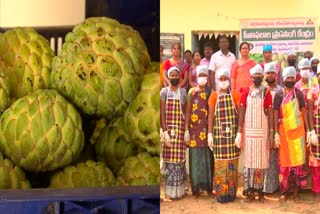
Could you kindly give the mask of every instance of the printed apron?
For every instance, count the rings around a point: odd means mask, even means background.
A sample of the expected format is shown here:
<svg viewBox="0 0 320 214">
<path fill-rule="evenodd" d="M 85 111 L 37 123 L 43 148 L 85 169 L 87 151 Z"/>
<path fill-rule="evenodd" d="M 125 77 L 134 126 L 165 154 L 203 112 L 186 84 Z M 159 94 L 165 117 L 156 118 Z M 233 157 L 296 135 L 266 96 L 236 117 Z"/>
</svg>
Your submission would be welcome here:
<svg viewBox="0 0 320 214">
<path fill-rule="evenodd" d="M 279 151 L 280 160 L 279 162 L 281 167 L 293 167 L 305 164 L 305 132 L 302 113 L 299 109 L 299 105 L 298 101 L 296 97 L 295 90 L 286 96 L 282 102 L 280 109 L 280 114 L 283 117 L 279 125 L 280 144 Z M 292 99 L 292 93 L 294 93 L 294 99 Z"/>
<path fill-rule="evenodd" d="M 200 190 L 205 190 L 212 194 L 213 170 L 213 158 L 212 151 L 209 149 L 207 141 L 207 131 L 208 106 L 207 95 L 205 91 L 193 91 L 191 103 L 192 103 L 192 110 L 190 123 L 190 127 L 189 158 L 190 180 L 192 192 L 194 194 L 200 193 Z"/>
<path fill-rule="evenodd" d="M 238 182 L 238 160 L 240 153 L 240 149 L 234 146 L 235 141 L 235 137 L 237 132 L 238 120 L 238 113 L 236 110 L 235 106 L 230 90 L 229 90 L 228 94 L 219 94 L 215 108 L 214 135 L 214 153 L 215 161 L 214 168 L 215 166 L 214 182 L 214 186 L 216 197 L 219 203 L 224 203 L 234 201 L 236 197 Z"/>
<path fill-rule="evenodd" d="M 167 96 L 166 105 L 166 122 L 168 134 L 170 135 L 171 141 L 172 146 L 170 147 L 165 146 L 163 149 L 163 154 L 164 162 L 175 163 L 180 163 L 185 161 L 185 152 L 186 146 L 184 142 L 185 119 L 184 118 L 180 101 L 180 89 L 178 89 L 178 94 L 179 94 L 177 99 L 172 98 L 168 98 L 168 94 Z M 169 94 L 169 90 L 168 88 L 168 92 Z"/>
<path fill-rule="evenodd" d="M 217 99 L 217 102 L 215 107 L 214 136 L 214 155 L 215 159 L 220 160 L 229 160 L 233 159 L 238 158 L 240 154 L 240 150 L 234 145 L 235 141 L 235 137 L 237 132 L 238 126 L 238 113 L 236 110 L 230 90 L 228 94 L 220 94 Z"/>
<path fill-rule="evenodd" d="M 267 117 L 264 112 L 263 100 L 264 100 L 262 93 L 257 96 L 252 96 L 251 89 L 247 99 L 247 105 L 245 117 L 244 134 L 245 132 L 244 153 L 244 167 L 248 168 L 259 169 L 265 169 L 269 167 L 269 143 L 267 142 L 268 132 L 268 121 Z"/>
<path fill-rule="evenodd" d="M 178 87 L 178 97 L 168 98 L 169 91 L 169 87 L 168 89 L 166 104 L 166 120 L 167 130 L 170 136 L 171 140 L 171 147 L 164 146 L 163 151 L 163 159 L 165 163 L 166 172 L 165 183 L 165 193 L 167 197 L 174 198 L 181 198 L 185 193 L 185 180 L 186 176 L 185 165 L 185 152 L 186 146 L 184 140 L 185 121 L 182 110 L 180 100 L 180 90 Z"/>
</svg>

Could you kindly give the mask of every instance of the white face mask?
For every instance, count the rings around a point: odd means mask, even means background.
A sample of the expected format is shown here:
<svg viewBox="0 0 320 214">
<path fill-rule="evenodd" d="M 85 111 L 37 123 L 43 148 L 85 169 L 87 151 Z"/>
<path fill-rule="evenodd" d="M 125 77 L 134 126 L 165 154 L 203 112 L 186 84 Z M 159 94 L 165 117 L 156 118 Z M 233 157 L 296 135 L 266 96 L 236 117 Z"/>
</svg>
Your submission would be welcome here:
<svg viewBox="0 0 320 214">
<path fill-rule="evenodd" d="M 229 84 L 229 81 L 227 80 L 225 81 L 220 81 L 218 82 L 219 86 L 219 88 L 224 89 L 228 88 Z"/>
<path fill-rule="evenodd" d="M 300 70 L 300 73 L 301 77 L 305 78 L 309 78 L 311 74 L 310 73 L 310 69 L 306 69 L 304 70 Z"/>
<path fill-rule="evenodd" d="M 202 86 L 206 84 L 207 82 L 207 77 L 198 77 L 197 80 L 198 85 Z"/>
</svg>

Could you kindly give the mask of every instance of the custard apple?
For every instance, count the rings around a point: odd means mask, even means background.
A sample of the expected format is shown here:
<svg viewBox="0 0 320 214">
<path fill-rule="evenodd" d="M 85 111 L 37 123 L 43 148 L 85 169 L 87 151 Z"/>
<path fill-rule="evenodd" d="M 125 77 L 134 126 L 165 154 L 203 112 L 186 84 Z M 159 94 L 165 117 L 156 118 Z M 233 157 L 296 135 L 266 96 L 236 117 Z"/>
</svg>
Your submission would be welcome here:
<svg viewBox="0 0 320 214">
<path fill-rule="evenodd" d="M 106 117 L 108 120 L 118 116 L 122 116 L 128 104 L 137 94 L 142 75 L 150 63 L 150 58 L 146 46 L 139 33 L 130 27 L 119 23 L 115 20 L 104 17 L 91 17 L 74 27 L 73 31 L 67 34 L 65 38 L 65 42 L 59 55 L 53 59 L 51 79 L 51 87 L 57 90 L 71 101 L 86 114 Z"/>
<path fill-rule="evenodd" d="M 159 134 L 158 132 L 160 128 L 160 104 L 159 77 L 159 72 L 155 73 L 151 73 L 144 75 L 141 85 L 140 91 L 136 97 L 129 105 L 124 115 L 124 122 L 126 131 L 131 142 L 133 142 L 143 148 L 148 152 L 154 155 L 160 155 L 160 145 Z"/>
<path fill-rule="evenodd" d="M 50 79 L 51 65 L 54 54 L 53 50 L 50 47 L 49 42 L 32 28 L 14 28 L 0 35 L 0 66 L 8 77 L 9 81 L 11 99 L 15 100 L 39 89 L 47 89 L 50 85 Z"/>
<path fill-rule="evenodd" d="M 0 68 L 0 114 L 6 109 L 9 107 L 10 103 L 10 94 L 9 83 L 8 79 L 2 70 L 1 66 Z"/>
<path fill-rule="evenodd" d="M 132 156 L 127 159 L 122 167 L 118 173 L 117 182 L 115 182 L 119 185 L 160 185 L 160 160 L 158 156 L 151 157 L 149 153 L 145 152 L 141 152 L 136 156 Z"/>
<path fill-rule="evenodd" d="M 81 125 L 81 117 L 74 107 L 70 104 L 57 92 L 53 90 L 38 90 L 38 91 L 19 99 L 12 104 L 0 117 L 0 148 L 3 155 L 11 160 L 17 165 L 26 170 L 33 171 L 50 171 L 67 165 L 77 158 L 83 147 L 84 143 L 84 136 Z"/>
<path fill-rule="evenodd" d="M 134 144 L 129 141 L 127 137 L 127 134 L 124 129 L 123 122 L 122 118 L 118 118 L 116 121 L 112 122 L 104 127 L 103 129 L 99 128 L 100 136 L 96 138 L 96 142 L 92 141 L 95 145 L 95 149 L 98 160 L 106 163 L 115 174 L 117 173 L 120 168 L 124 163 L 125 160 L 129 157 L 138 154 L 139 148 Z M 97 132 L 97 130 L 94 131 Z M 95 134 L 92 135 L 95 136 Z"/>
<path fill-rule="evenodd" d="M 1 153 L 0 154 L 0 189 L 26 189 L 31 188 L 30 182 L 26 178 L 25 174 L 19 166 L 15 166 L 9 159 L 3 159 Z"/>
<path fill-rule="evenodd" d="M 84 163 L 80 163 L 75 166 L 70 165 L 59 171 L 54 174 L 51 178 L 50 184 L 49 188 L 69 188 L 90 187 L 101 187 L 112 186 L 115 182 L 115 178 L 113 174 L 109 168 L 102 162 L 96 162 L 89 160 Z"/>
</svg>

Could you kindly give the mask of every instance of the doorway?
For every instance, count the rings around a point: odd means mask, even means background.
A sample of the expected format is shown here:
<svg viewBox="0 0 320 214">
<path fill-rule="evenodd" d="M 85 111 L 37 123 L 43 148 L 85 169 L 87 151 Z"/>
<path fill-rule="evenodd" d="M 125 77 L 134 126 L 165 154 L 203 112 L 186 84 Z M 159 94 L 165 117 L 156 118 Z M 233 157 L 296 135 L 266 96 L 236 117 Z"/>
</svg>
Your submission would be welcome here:
<svg viewBox="0 0 320 214">
<path fill-rule="evenodd" d="M 204 48 L 204 44 L 208 42 L 211 42 L 213 46 L 213 50 L 215 54 L 215 52 L 220 50 L 218 42 L 219 40 L 219 36 L 221 35 L 225 35 L 228 37 L 229 45 L 229 51 L 232 52 L 238 59 L 238 50 L 239 42 L 238 38 L 239 32 L 232 33 L 228 32 L 209 32 L 197 31 L 193 31 L 192 34 L 192 51 L 196 51 L 196 50 L 200 51 L 200 52 L 203 58 Z"/>
</svg>

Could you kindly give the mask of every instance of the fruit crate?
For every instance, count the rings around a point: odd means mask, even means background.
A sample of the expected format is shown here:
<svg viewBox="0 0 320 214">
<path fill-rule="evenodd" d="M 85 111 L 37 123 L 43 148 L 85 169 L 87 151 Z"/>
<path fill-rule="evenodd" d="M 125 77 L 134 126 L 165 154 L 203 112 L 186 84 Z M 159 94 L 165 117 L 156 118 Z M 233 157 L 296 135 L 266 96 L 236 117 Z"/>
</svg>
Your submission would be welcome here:
<svg viewBox="0 0 320 214">
<path fill-rule="evenodd" d="M 29 213 L 38 214 L 46 213 L 51 214 L 72 214 L 74 213 L 89 214 L 93 213 L 98 214 L 102 213 L 119 214 L 127 214 L 131 213 L 144 214 L 153 214 L 160 213 L 160 199 L 159 201 L 160 190 L 159 186 L 137 186 L 133 187 L 117 187 L 95 188 L 62 189 L 43 189 L 21 190 L 0 190 L 0 212 L 8 214 L 31 214 Z"/>
</svg>

